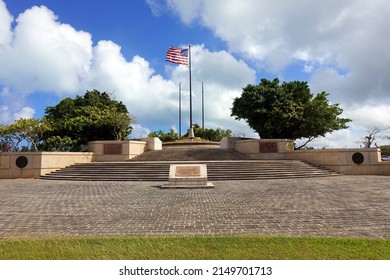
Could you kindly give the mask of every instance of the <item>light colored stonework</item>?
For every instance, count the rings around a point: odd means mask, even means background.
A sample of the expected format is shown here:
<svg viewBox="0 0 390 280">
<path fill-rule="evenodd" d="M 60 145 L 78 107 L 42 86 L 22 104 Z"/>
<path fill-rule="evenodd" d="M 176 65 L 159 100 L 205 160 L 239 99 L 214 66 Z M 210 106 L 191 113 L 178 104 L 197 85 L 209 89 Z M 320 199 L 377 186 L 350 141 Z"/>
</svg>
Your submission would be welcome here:
<svg viewBox="0 0 390 280">
<path fill-rule="evenodd" d="M 213 187 L 213 184 L 207 181 L 207 164 L 170 164 L 169 180 L 169 184 L 161 186 L 164 188 L 208 188 Z"/>
</svg>

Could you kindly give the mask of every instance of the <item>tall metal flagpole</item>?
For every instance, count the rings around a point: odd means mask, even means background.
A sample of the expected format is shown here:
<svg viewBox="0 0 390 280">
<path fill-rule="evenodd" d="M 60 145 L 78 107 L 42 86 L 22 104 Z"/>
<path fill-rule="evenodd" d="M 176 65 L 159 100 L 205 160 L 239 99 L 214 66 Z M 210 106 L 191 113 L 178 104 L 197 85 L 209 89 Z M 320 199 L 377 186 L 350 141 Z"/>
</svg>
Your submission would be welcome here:
<svg viewBox="0 0 390 280">
<path fill-rule="evenodd" d="M 204 129 L 204 84 L 202 80 L 202 129 Z"/>
<path fill-rule="evenodd" d="M 192 83 L 191 66 L 191 45 L 189 45 L 189 58 L 188 56 L 189 62 L 189 85 L 190 103 L 190 130 L 191 130 L 193 126 L 192 117 Z"/>
<path fill-rule="evenodd" d="M 182 134 L 181 131 L 181 81 L 179 84 L 179 137 L 180 139 Z"/>
</svg>

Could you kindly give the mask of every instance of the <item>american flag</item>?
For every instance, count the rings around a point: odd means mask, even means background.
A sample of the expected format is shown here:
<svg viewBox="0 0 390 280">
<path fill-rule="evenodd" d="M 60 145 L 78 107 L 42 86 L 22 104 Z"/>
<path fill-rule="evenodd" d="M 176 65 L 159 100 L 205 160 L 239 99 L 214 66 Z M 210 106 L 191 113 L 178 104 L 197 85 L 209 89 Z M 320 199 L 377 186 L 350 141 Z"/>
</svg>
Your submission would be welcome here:
<svg viewBox="0 0 390 280">
<path fill-rule="evenodd" d="M 167 52 L 166 55 L 166 61 L 173 62 L 171 63 L 179 64 L 188 65 L 188 49 L 179 48 L 175 47 L 170 47 Z"/>
</svg>

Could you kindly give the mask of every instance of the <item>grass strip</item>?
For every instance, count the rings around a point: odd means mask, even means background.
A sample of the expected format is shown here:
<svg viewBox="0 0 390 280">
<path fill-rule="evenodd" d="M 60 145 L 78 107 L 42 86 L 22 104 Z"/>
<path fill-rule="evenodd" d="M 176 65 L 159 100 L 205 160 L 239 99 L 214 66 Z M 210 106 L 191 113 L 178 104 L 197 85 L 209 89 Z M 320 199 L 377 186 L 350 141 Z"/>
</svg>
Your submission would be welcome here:
<svg viewBox="0 0 390 280">
<path fill-rule="evenodd" d="M 22 240 L 0 240 L 0 259 L 5 260 L 120 260 L 124 259 L 145 260 L 256 260 L 263 259 L 276 260 L 390 260 L 390 240 L 374 239 L 321 238 L 270 237 L 114 237 L 112 238 L 66 238 Z"/>
</svg>

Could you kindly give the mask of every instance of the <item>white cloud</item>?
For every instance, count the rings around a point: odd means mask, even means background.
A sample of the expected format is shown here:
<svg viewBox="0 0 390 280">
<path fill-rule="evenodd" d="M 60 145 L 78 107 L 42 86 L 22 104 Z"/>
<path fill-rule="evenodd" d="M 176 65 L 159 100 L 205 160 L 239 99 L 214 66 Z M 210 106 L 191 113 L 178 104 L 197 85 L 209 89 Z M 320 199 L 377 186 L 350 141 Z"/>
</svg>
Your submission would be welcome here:
<svg viewBox="0 0 390 280">
<path fill-rule="evenodd" d="M 4 2 L 0 0 L 0 48 L 7 46 L 10 42 L 12 34 L 11 30 L 11 24 L 13 20 L 13 18 L 9 12 L 8 11 Z"/>
<path fill-rule="evenodd" d="M 211 52 L 202 45 L 196 45 L 191 47 L 192 53 L 192 80 L 193 102 L 193 123 L 201 124 L 202 119 L 201 114 L 202 94 L 202 82 L 204 82 L 205 116 L 205 126 L 211 128 L 233 129 L 236 132 L 244 131 L 248 134 L 252 131 L 242 122 L 235 121 L 230 115 L 233 99 L 241 95 L 242 91 L 242 87 L 255 82 L 255 71 L 242 61 L 235 58 L 230 54 L 225 51 Z M 173 68 L 172 79 L 177 84 L 182 81 L 183 95 L 183 113 L 188 121 L 189 109 L 189 98 L 188 71 L 186 67 L 181 66 Z"/>
<path fill-rule="evenodd" d="M 144 127 L 138 124 L 133 124 L 132 127 L 132 132 L 130 136 L 130 138 L 140 139 L 141 138 L 146 138 L 151 131 L 150 130 L 150 129 Z"/>
<path fill-rule="evenodd" d="M 13 113 L 13 119 L 18 120 L 16 119 L 25 118 L 23 119 L 32 118 L 34 116 L 35 110 L 34 108 L 28 107 L 24 107 L 20 109 L 22 110 Z"/>
<path fill-rule="evenodd" d="M 23 107 L 9 107 L 5 105 L 0 105 L 0 123 L 3 124 L 7 124 L 11 123 L 16 120 L 22 118 L 30 118 L 34 117 L 35 109 L 27 106 Z"/>
<path fill-rule="evenodd" d="M 371 1 L 367 0 L 334 0 L 317 3 L 310 0 L 296 1 L 280 0 L 276 6 L 274 2 L 268 1 L 247 0 L 239 1 L 232 0 L 198 1 L 184 2 L 180 0 L 170 0 L 166 2 L 185 23 L 197 22 L 213 31 L 215 35 L 225 41 L 231 51 L 242 54 L 258 62 L 269 71 L 278 73 L 291 63 L 302 61 L 302 71 L 313 73 L 319 79 L 326 73 L 322 69 L 330 69 L 336 72 L 349 73 L 347 78 L 346 85 L 333 81 L 334 87 L 342 87 L 335 93 L 342 95 L 345 100 L 367 99 L 388 96 L 390 87 L 390 78 L 387 74 L 390 70 L 390 34 L 387 30 L 390 2 L 386 0 Z M 326 86 L 322 90 L 328 91 Z"/>
<path fill-rule="evenodd" d="M 378 128 L 382 129 L 383 128 L 390 127 L 390 104 L 365 104 L 367 105 L 357 106 L 356 105 L 346 109 L 345 112 L 353 120 L 356 125 L 366 129 Z"/>
<path fill-rule="evenodd" d="M 123 101 L 127 106 L 130 112 L 135 115 L 139 123 L 143 123 L 145 125 L 149 125 L 153 123 L 169 123 L 171 114 L 174 107 L 171 102 L 177 91 L 175 84 L 171 81 L 163 79 L 160 75 L 156 75 L 150 65 L 144 58 L 137 56 L 133 57 L 132 61 L 127 61 L 123 56 L 118 45 L 110 41 L 100 41 L 93 51 L 93 61 L 91 66 L 89 87 L 95 87 L 102 91 L 113 92 L 118 100 Z"/>
<path fill-rule="evenodd" d="M 281 0 L 277 5 L 266 1 L 244 0 L 240 1 L 226 0 L 207 1 L 203 0 L 190 1 L 168 0 L 164 2 L 147 0 L 155 15 L 167 10 L 174 11 L 185 24 L 200 24 L 211 30 L 218 37 L 225 41 L 231 53 L 224 51 L 212 52 L 202 45 L 192 46 L 193 69 L 193 93 L 194 123 L 201 123 L 201 81 L 205 83 L 205 118 L 207 127 L 230 129 L 236 134 L 255 135 L 244 122 L 237 122 L 229 115 L 233 99 L 241 94 L 243 86 L 256 83 L 256 72 L 237 56 L 254 62 L 260 69 L 281 76 L 288 65 L 298 62 L 308 77 L 313 92 L 329 91 L 331 102 L 338 102 L 345 110 L 344 115 L 354 120 L 350 130 L 335 133 L 326 138 L 330 146 L 338 145 L 342 147 L 357 137 L 363 127 L 371 123 L 385 124 L 389 123 L 390 63 L 390 35 L 387 31 L 387 16 L 390 12 L 390 2 L 383 0 L 330 0 L 319 4 L 309 0 L 297 1 Z M 112 93 L 128 107 L 129 111 L 137 117 L 138 124 L 135 128 L 135 134 L 144 134 L 153 126 L 177 126 L 178 83 L 183 83 L 183 132 L 187 129 L 189 116 L 188 71 L 186 67 L 167 65 L 166 70 L 169 78 L 165 79 L 154 70 L 146 59 L 136 55 L 130 60 L 124 57 L 118 44 L 108 40 L 93 43 L 91 34 L 60 22 L 55 14 L 45 6 L 33 7 L 16 17 L 15 24 L 3 1 L 0 0 L 0 85 L 3 89 L 0 93 L 0 118 L 8 121 L 19 116 L 32 116 L 34 112 L 29 104 L 25 104 L 24 97 L 35 92 L 43 92 L 61 97 L 73 96 L 94 88 Z"/>
<path fill-rule="evenodd" d="M 376 119 L 366 118 L 365 125 L 374 122 L 384 124 L 388 122 L 390 113 L 387 109 L 390 103 L 390 62 L 390 34 L 388 30 L 388 17 L 390 13 L 390 2 L 386 0 L 371 1 L 367 0 L 332 0 L 319 3 L 309 0 L 296 1 L 282 0 L 276 4 L 271 1 L 245 0 L 241 1 L 229 0 L 216 0 L 212 1 L 200 0 L 189 3 L 179 0 L 167 0 L 165 4 L 187 24 L 199 24 L 211 30 L 216 36 L 225 41 L 230 51 L 242 55 L 247 59 L 254 61 L 260 71 L 265 70 L 278 76 L 283 76 L 289 65 L 301 64 L 301 70 L 307 78 L 314 93 L 325 91 L 330 93 L 329 99 L 340 104 L 347 116 L 355 120 L 351 125 L 351 130 L 356 134 L 360 123 L 372 111 Z M 352 106 L 365 108 L 367 110 L 346 110 Z M 344 137 L 341 132 L 332 135 Z"/>
<path fill-rule="evenodd" d="M 0 123 L 6 124 L 11 123 L 17 119 L 22 118 L 29 118 L 34 117 L 35 109 L 30 106 L 26 104 L 24 96 L 20 94 L 15 94 L 11 89 L 7 87 L 3 87 L 0 92 Z"/>
<path fill-rule="evenodd" d="M 7 25 L 13 37 L 6 48 L 0 50 L 0 57 L 2 61 L 0 68 L 0 83 L 4 88 L 0 105 L 6 107 L 2 114 L 7 115 L 7 119 L 34 114 L 23 101 L 25 96 L 37 91 L 56 95 L 60 97 L 73 96 L 94 88 L 113 93 L 116 99 L 122 101 L 136 118 L 138 123 L 134 127 L 134 135 L 147 133 L 152 126 L 173 127 L 178 125 L 178 83 L 183 82 L 183 131 L 187 130 L 189 121 L 188 90 L 188 70 L 183 66 L 167 65 L 166 69 L 171 77 L 167 80 L 155 72 L 146 59 L 136 55 L 129 61 L 123 56 L 120 45 L 108 40 L 103 40 L 94 45 L 91 34 L 75 29 L 70 25 L 59 22 L 57 16 L 45 6 L 30 8 L 18 16 L 13 30 Z M 201 82 L 205 81 L 206 97 L 206 124 L 210 127 L 237 129 L 241 132 L 249 129 L 244 123 L 235 121 L 229 114 L 233 98 L 241 94 L 241 87 L 255 81 L 255 71 L 225 51 L 211 52 L 203 46 L 196 45 L 192 47 L 193 67 L 194 123 L 200 123 L 201 100 L 200 95 Z"/>
<path fill-rule="evenodd" d="M 88 71 L 91 57 L 92 47 L 92 43 L 90 34 L 81 31 L 77 31 L 69 25 L 59 23 L 54 13 L 42 5 L 41 7 L 34 7 L 21 14 L 16 20 L 17 24 L 13 33 L 13 39 L 8 47 L 0 51 L 0 58 L 2 62 L 2 67 L 0 67 L 0 82 L 10 86 L 17 91 L 22 92 L 32 92 L 36 91 L 55 92 L 58 94 L 69 94 L 79 90 L 80 81 L 85 78 Z"/>
</svg>

